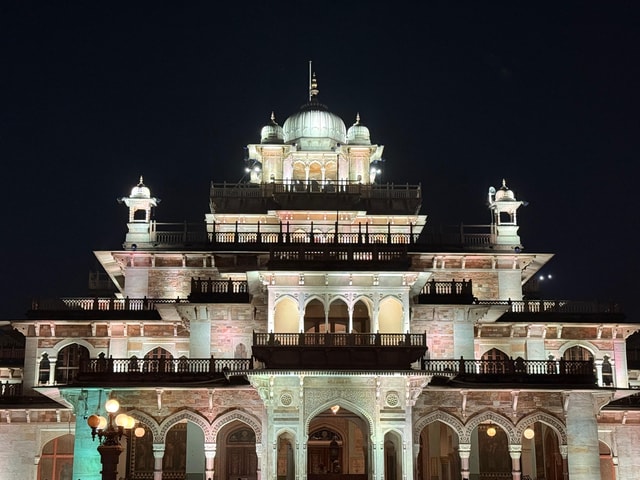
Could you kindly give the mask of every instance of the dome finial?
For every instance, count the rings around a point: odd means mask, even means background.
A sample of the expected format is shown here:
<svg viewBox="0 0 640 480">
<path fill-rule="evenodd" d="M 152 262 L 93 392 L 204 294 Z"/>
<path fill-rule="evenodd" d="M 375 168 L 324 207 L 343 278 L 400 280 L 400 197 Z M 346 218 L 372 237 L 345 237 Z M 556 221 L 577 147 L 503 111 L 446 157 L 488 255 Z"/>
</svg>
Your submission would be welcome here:
<svg viewBox="0 0 640 480">
<path fill-rule="evenodd" d="M 317 81 L 315 71 L 312 75 L 310 85 L 309 96 L 309 100 L 312 101 L 318 94 L 319 93 Z"/>
<path fill-rule="evenodd" d="M 140 175 L 139 180 L 139 186 L 142 186 L 143 184 L 143 177 L 144 176 Z"/>
<path fill-rule="evenodd" d="M 502 180 L 502 186 L 505 190 L 507 188 L 506 185 L 506 180 L 504 177 Z"/>
<path fill-rule="evenodd" d="M 272 122 L 275 122 L 275 115 L 273 110 L 271 113 L 271 117 L 270 117 Z"/>
<path fill-rule="evenodd" d="M 354 125 L 359 125 L 360 123 L 360 116 L 359 112 L 357 112 L 356 117 L 356 121 Z"/>
</svg>

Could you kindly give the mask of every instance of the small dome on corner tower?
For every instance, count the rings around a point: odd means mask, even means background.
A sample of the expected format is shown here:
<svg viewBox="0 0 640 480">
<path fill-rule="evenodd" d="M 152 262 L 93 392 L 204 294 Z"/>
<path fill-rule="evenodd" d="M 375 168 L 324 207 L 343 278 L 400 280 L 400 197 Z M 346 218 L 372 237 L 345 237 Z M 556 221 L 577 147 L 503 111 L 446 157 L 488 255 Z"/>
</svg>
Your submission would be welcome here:
<svg viewBox="0 0 640 480">
<path fill-rule="evenodd" d="M 370 134 L 369 129 L 365 126 L 360 123 L 360 115 L 359 112 L 356 116 L 356 122 L 348 129 L 346 138 L 347 144 L 354 145 L 371 145 Z"/>
<path fill-rule="evenodd" d="M 283 129 L 275 120 L 275 115 L 273 111 L 270 118 L 270 122 L 263 127 L 261 131 L 261 144 L 280 144 L 284 143 L 284 136 Z"/>
<path fill-rule="evenodd" d="M 513 191 L 509 189 L 506 185 L 506 181 L 507 180 L 503 179 L 501 188 L 495 192 L 495 201 L 516 201 L 515 195 Z"/>
<path fill-rule="evenodd" d="M 133 198 L 147 198 L 147 199 L 151 198 L 150 189 L 144 185 L 142 174 L 139 179 L 139 183 L 136 186 L 132 188 L 130 197 Z"/>
</svg>

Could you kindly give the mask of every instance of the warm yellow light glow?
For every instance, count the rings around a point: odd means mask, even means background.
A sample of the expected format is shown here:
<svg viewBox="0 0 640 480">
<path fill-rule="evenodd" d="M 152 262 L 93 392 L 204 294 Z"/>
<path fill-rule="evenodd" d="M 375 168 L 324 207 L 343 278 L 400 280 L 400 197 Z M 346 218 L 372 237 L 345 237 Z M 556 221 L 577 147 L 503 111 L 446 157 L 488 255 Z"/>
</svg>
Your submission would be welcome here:
<svg viewBox="0 0 640 480">
<path fill-rule="evenodd" d="M 340 410 L 340 406 L 339 405 L 335 405 L 330 408 L 333 414 L 338 414 L 336 413 Z"/>
<path fill-rule="evenodd" d="M 529 427 L 530 428 L 525 429 L 523 433 L 523 435 L 526 439 L 530 440 L 534 438 L 535 434 L 534 430 L 533 429 Z"/>
<path fill-rule="evenodd" d="M 115 399 L 109 399 L 105 404 L 105 408 L 108 413 L 114 413 L 118 411 L 120 406 L 118 401 Z"/>
<path fill-rule="evenodd" d="M 124 428 L 129 429 L 133 429 L 136 423 L 136 420 L 132 417 L 127 415 L 127 420 L 125 426 L 124 424 Z"/>
<path fill-rule="evenodd" d="M 126 419 L 128 416 L 124 413 L 120 413 L 122 414 L 118 414 L 115 418 L 115 422 L 117 426 L 125 428 Z"/>
<path fill-rule="evenodd" d="M 486 432 L 489 437 L 493 437 L 495 436 L 497 432 L 495 427 L 491 426 L 489 426 L 486 431 Z"/>
<path fill-rule="evenodd" d="M 107 424 L 108 423 L 106 418 L 102 416 L 98 416 L 99 420 L 98 426 L 96 428 L 100 430 L 102 430 L 106 428 Z"/>
<path fill-rule="evenodd" d="M 138 426 L 134 431 L 134 435 L 138 438 L 142 438 L 145 434 L 145 430 L 142 426 Z"/>
<path fill-rule="evenodd" d="M 100 418 L 98 415 L 92 414 L 94 415 L 89 416 L 87 420 L 87 423 L 89 427 L 93 428 L 97 428 L 100 422 Z"/>
</svg>

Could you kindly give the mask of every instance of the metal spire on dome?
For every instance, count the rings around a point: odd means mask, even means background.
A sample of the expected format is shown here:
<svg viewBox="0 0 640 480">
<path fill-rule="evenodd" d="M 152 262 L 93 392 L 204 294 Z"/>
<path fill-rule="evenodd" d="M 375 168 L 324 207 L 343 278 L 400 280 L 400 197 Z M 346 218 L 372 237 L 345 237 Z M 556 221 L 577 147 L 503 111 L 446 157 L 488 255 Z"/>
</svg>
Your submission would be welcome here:
<svg viewBox="0 0 640 480">
<path fill-rule="evenodd" d="M 273 110 L 271 113 L 271 117 L 270 117 L 272 124 L 277 125 L 277 123 L 275 119 L 275 114 Z"/>
<path fill-rule="evenodd" d="M 359 112 L 357 112 L 356 117 L 356 123 L 355 121 L 354 125 L 359 125 L 360 123 L 360 116 Z"/>
<path fill-rule="evenodd" d="M 144 185 L 143 182 L 143 176 L 141 175 L 140 174 L 139 183 L 138 185 L 140 186 Z"/>
</svg>

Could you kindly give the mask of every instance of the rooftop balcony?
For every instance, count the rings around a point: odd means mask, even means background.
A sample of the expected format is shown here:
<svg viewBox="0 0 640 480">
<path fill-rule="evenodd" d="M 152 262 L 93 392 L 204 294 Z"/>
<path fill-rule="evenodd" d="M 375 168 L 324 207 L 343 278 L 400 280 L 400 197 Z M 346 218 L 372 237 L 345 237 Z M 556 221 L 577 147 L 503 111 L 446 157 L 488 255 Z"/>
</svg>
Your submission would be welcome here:
<svg viewBox="0 0 640 480">
<path fill-rule="evenodd" d="M 249 213 L 265 213 L 269 210 L 283 209 L 288 210 L 364 210 L 376 215 L 395 214 L 416 214 L 421 204 L 421 185 L 369 184 L 346 180 L 336 181 L 298 180 L 294 181 L 273 179 L 273 182 L 260 184 L 247 183 L 229 184 L 211 184 L 210 199 L 213 211 L 224 213 L 242 212 Z"/>
<path fill-rule="evenodd" d="M 502 322 L 522 322 L 526 321 L 537 322 L 560 322 L 564 323 L 577 322 L 602 323 L 616 323 L 624 321 L 625 316 L 618 304 L 612 303 L 588 302 L 564 300 L 551 300 L 495 301 L 481 300 L 476 302 L 481 305 L 501 305 L 507 307 L 507 311 L 498 320 Z"/>
</svg>

